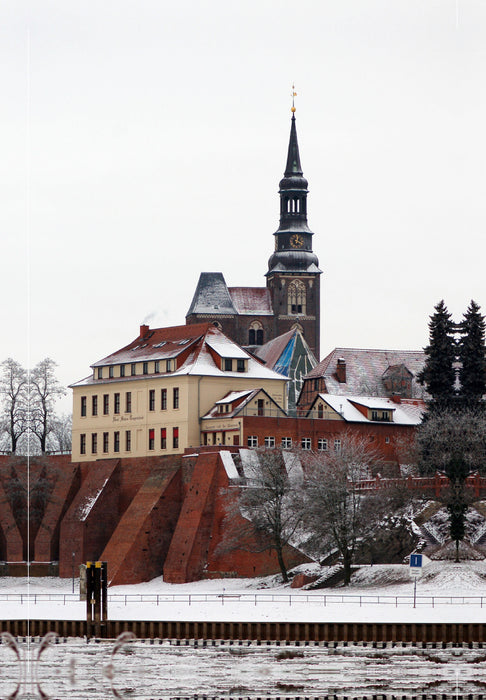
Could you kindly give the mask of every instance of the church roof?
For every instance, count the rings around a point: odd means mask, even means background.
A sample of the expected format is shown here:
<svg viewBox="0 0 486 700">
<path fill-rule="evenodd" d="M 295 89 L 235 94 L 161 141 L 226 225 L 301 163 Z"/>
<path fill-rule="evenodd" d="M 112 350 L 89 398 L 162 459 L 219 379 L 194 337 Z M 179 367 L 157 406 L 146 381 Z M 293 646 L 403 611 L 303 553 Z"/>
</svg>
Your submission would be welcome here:
<svg viewBox="0 0 486 700">
<path fill-rule="evenodd" d="M 194 314 L 226 314 L 236 315 L 237 312 L 233 304 L 229 291 L 222 273 L 220 272 L 201 272 L 199 279 L 187 316 Z"/>
<path fill-rule="evenodd" d="M 238 314 L 243 315 L 273 315 L 272 305 L 270 291 L 265 287 L 233 287 L 228 290 L 232 302 Z"/>
<path fill-rule="evenodd" d="M 387 391 L 384 384 L 384 375 L 389 368 L 398 365 L 403 365 L 412 373 L 412 397 L 422 398 L 425 394 L 425 389 L 417 383 L 416 377 L 422 368 L 425 360 L 423 351 L 409 351 L 378 349 L 336 348 L 318 364 L 304 379 L 324 377 L 328 394 L 350 395 L 387 396 Z M 346 370 L 346 382 L 339 382 L 337 376 L 337 368 L 338 360 L 344 361 Z"/>
</svg>

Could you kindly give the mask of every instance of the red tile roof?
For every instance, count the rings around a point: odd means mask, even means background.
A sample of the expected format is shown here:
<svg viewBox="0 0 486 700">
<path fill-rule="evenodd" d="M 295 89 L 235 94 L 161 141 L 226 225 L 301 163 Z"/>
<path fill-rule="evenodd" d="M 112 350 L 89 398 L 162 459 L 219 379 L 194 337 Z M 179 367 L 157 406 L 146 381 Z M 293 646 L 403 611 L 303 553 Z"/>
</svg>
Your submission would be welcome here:
<svg viewBox="0 0 486 700">
<path fill-rule="evenodd" d="M 232 302 L 238 314 L 253 315 L 273 315 L 273 312 L 270 293 L 268 289 L 264 287 L 233 287 L 228 289 Z"/>
<path fill-rule="evenodd" d="M 139 336 L 126 346 L 93 364 L 92 367 L 105 366 L 112 364 L 136 362 L 145 359 L 163 359 L 175 357 L 195 343 L 199 339 L 207 333 L 212 324 L 210 323 L 196 324 L 154 329 L 148 329 L 144 336 Z"/>
</svg>

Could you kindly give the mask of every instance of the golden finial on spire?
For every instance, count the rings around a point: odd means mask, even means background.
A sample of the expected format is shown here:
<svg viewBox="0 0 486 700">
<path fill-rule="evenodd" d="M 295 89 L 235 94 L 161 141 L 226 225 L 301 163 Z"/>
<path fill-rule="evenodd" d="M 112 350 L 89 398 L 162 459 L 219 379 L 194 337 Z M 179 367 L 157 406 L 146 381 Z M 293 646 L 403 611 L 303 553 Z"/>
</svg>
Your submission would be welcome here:
<svg viewBox="0 0 486 700">
<path fill-rule="evenodd" d="M 291 93 L 292 99 L 292 105 L 291 112 L 294 113 L 295 113 L 296 110 L 294 102 L 294 99 L 297 94 L 295 91 L 295 86 L 293 83 L 292 88 L 292 95 Z"/>
</svg>

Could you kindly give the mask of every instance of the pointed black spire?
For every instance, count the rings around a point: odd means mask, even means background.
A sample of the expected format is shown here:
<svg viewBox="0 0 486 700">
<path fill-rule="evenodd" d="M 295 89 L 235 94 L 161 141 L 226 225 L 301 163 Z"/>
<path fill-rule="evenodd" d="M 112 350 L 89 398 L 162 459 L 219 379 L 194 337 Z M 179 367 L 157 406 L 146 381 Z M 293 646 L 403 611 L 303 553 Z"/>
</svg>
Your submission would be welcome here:
<svg viewBox="0 0 486 700">
<path fill-rule="evenodd" d="M 302 167 L 301 166 L 296 127 L 295 112 L 292 116 L 290 137 L 289 142 L 287 162 L 285 172 L 284 174 L 286 178 L 296 175 L 303 175 Z"/>
<path fill-rule="evenodd" d="M 278 230 L 274 234 L 276 239 L 275 252 L 269 260 L 269 275 L 274 269 L 285 270 L 310 270 L 319 272 L 317 256 L 312 252 L 312 231 L 308 228 L 307 217 L 307 205 L 308 183 L 303 174 L 300 157 L 296 126 L 295 111 L 293 106 L 292 111 L 291 126 L 285 173 L 279 184 L 280 206 L 280 222 Z"/>
</svg>

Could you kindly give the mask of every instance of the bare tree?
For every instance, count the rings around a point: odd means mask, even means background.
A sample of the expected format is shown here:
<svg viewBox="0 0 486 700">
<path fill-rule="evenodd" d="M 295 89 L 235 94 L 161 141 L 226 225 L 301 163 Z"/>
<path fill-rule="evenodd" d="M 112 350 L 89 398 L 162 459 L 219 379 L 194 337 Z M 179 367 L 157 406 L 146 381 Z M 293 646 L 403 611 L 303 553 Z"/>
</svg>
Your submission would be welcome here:
<svg viewBox="0 0 486 700">
<path fill-rule="evenodd" d="M 258 539 L 264 548 L 271 549 L 275 551 L 284 582 L 288 581 L 287 567 L 284 558 L 284 549 L 289 544 L 302 522 L 303 514 L 300 502 L 301 487 L 299 483 L 298 460 L 289 453 L 283 454 L 281 450 L 273 449 L 252 450 L 251 466 L 247 471 L 246 485 L 241 487 L 239 501 L 241 512 L 247 515 L 253 526 Z"/>
<path fill-rule="evenodd" d="M 3 407 L 1 421 L 1 430 L 6 439 L 6 448 L 15 455 L 18 447 L 19 440 L 27 430 L 27 372 L 19 363 L 11 358 L 9 358 L 1 363 L 0 386 L 0 393 L 3 399 Z"/>
<path fill-rule="evenodd" d="M 30 429 L 34 435 L 38 438 L 42 454 L 46 452 L 48 437 L 52 430 L 54 417 L 54 406 L 56 399 L 67 393 L 56 378 L 55 371 L 57 365 L 51 358 L 46 358 L 35 366 L 31 373 L 29 385 L 30 399 L 29 413 L 30 423 Z"/>
<path fill-rule="evenodd" d="M 344 584 L 349 585 L 352 565 L 358 543 L 372 536 L 378 520 L 386 514 L 385 500 L 382 492 L 372 495 L 367 495 L 358 488 L 358 482 L 366 479 L 372 466 L 376 466 L 379 462 L 377 453 L 370 448 L 370 443 L 366 438 L 345 434 L 341 439 L 340 448 L 336 450 L 309 454 L 305 487 L 305 496 L 306 524 L 313 533 L 313 538 L 322 553 L 333 547 L 337 549 L 342 559 L 344 570 Z"/>
<path fill-rule="evenodd" d="M 62 452 L 70 452 L 72 445 L 72 414 L 63 414 L 59 416 L 54 416 L 51 422 L 51 428 L 48 440 L 48 446 L 50 450 Z"/>
</svg>

